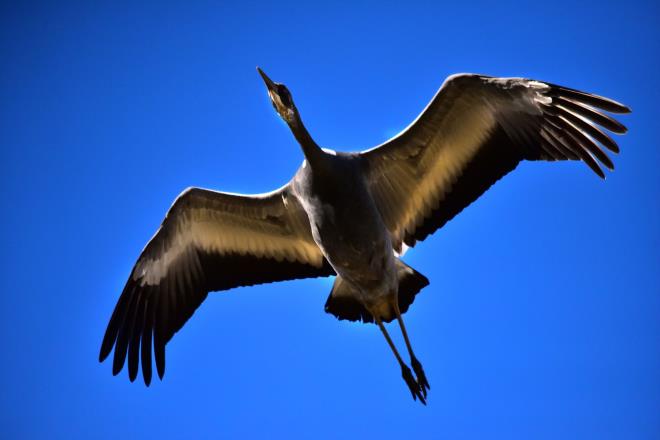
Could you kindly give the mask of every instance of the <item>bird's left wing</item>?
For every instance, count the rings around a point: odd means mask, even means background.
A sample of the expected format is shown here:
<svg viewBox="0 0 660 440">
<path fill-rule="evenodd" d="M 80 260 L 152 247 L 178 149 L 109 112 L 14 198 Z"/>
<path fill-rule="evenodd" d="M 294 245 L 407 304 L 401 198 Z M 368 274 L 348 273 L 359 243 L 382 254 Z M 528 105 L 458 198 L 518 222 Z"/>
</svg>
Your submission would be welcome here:
<svg viewBox="0 0 660 440">
<path fill-rule="evenodd" d="M 628 113 L 628 108 L 612 100 L 543 82 L 519 78 L 495 78 L 478 75 L 463 74 L 449 77 L 423 112 L 408 128 L 382 145 L 360 153 L 364 161 L 366 179 L 377 206 L 392 236 L 395 247 L 400 252 L 403 244 L 410 247 L 438 229 L 481 195 L 496 181 L 515 168 L 521 160 L 583 160 L 598 176 L 605 177 L 597 161 L 611 170 L 614 165 L 598 144 L 618 153 L 618 146 L 598 125 L 616 133 L 625 133 L 625 126 L 597 109 L 618 113 Z"/>
<path fill-rule="evenodd" d="M 174 202 L 158 231 L 145 247 L 130 275 L 109 322 L 100 351 L 100 361 L 104 360 L 114 348 L 113 375 L 120 372 L 128 355 L 129 378 L 133 381 L 137 375 L 140 352 L 145 383 L 149 385 L 151 378 L 151 355 L 152 341 L 159 377 L 163 377 L 165 365 L 165 345 L 190 317 L 207 296 L 208 292 L 275 281 L 332 275 L 334 272 L 313 240 L 307 217 L 288 185 L 269 194 L 250 196 L 225 193 L 196 188 L 187 189 Z"/>
</svg>

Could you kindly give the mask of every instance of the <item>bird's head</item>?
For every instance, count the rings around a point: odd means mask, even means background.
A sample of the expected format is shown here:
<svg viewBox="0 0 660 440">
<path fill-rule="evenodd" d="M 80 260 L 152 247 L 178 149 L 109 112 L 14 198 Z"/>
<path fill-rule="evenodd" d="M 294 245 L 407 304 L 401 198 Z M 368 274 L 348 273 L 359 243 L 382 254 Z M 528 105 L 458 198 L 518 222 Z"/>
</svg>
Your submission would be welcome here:
<svg viewBox="0 0 660 440">
<path fill-rule="evenodd" d="M 268 91 L 268 94 L 275 109 L 280 116 L 289 124 L 293 122 L 297 113 L 297 110 L 293 102 L 291 94 L 284 84 L 274 82 L 257 66 L 258 71 L 265 83 Z"/>
</svg>

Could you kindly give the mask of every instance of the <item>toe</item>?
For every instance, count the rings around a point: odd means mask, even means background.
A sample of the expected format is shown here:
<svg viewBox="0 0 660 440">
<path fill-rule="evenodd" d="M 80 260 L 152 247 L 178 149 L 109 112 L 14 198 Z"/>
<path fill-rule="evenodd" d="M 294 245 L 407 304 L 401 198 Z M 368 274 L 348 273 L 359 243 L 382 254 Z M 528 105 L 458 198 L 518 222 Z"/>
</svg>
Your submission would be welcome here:
<svg viewBox="0 0 660 440">
<path fill-rule="evenodd" d="M 406 366 L 402 364 L 402 376 L 408 387 L 414 400 L 419 399 L 422 404 L 426 405 L 425 395 L 425 391 L 414 377 L 411 370 Z"/>
<path fill-rule="evenodd" d="M 427 389 L 430 390 L 430 384 L 429 384 L 421 364 L 414 356 L 411 360 L 411 364 L 415 373 L 418 383 L 423 391 L 425 397 Z"/>
</svg>

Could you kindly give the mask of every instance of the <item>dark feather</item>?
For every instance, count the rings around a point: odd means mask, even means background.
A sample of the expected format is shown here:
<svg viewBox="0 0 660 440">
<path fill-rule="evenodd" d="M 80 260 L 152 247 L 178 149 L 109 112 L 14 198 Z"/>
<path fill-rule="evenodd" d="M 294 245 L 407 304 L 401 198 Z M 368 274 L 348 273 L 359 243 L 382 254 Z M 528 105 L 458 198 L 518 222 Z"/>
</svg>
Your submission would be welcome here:
<svg viewBox="0 0 660 440">
<path fill-rule="evenodd" d="M 615 141 L 611 137 L 594 125 L 582 118 L 575 115 L 575 114 L 560 106 L 556 106 L 556 115 L 561 115 L 577 127 L 599 142 L 609 150 L 615 153 L 619 153 L 619 148 Z"/>
<path fill-rule="evenodd" d="M 155 297 L 151 293 L 152 289 L 147 287 L 145 297 L 148 298 L 145 307 L 145 324 L 142 336 L 141 347 L 141 358 L 143 378 L 146 386 L 150 386 L 152 375 L 152 362 L 151 357 L 152 335 L 154 308 Z"/>
<path fill-rule="evenodd" d="M 155 360 L 157 369 L 158 376 L 162 381 L 165 369 L 165 341 L 167 329 L 168 309 L 168 304 L 169 298 L 167 290 L 168 283 L 163 283 L 164 290 L 161 293 L 159 304 L 155 316 L 154 345 Z"/>
<path fill-rule="evenodd" d="M 127 307 L 127 305 L 131 298 L 130 295 L 130 290 L 133 288 L 131 284 L 127 283 L 123 290 L 112 314 L 104 336 L 99 355 L 99 361 L 103 362 L 111 352 L 116 341 L 119 329 L 123 322 Z"/>
<path fill-rule="evenodd" d="M 555 125 L 552 121 L 548 120 L 547 130 L 565 146 L 575 153 L 586 165 L 600 177 L 604 179 L 605 176 L 602 170 L 588 151 L 581 146 L 562 128 Z"/>
<path fill-rule="evenodd" d="M 560 151 L 570 160 L 579 160 L 579 156 L 578 156 L 566 146 L 562 144 L 562 142 L 553 135 L 546 125 L 541 130 L 541 136 L 549 143 L 553 145 L 556 149 Z"/>
<path fill-rule="evenodd" d="M 136 294 L 135 289 L 131 289 L 131 299 L 126 313 L 124 322 L 120 328 L 116 343 L 114 359 L 113 360 L 113 375 L 117 375 L 123 367 L 127 352 L 129 337 L 130 339 L 137 311 L 137 304 L 139 295 Z"/>
<path fill-rule="evenodd" d="M 555 97 L 562 97 L 592 106 L 597 107 L 610 112 L 623 114 L 632 111 L 628 107 L 611 99 L 600 96 L 553 84 L 545 83 L 551 86 L 551 91 L 546 94 Z"/>
<path fill-rule="evenodd" d="M 568 120 L 563 116 L 557 116 L 562 121 L 562 125 L 566 131 L 567 130 L 574 140 L 578 141 L 580 145 L 592 154 L 604 165 L 610 170 L 614 170 L 614 165 L 610 158 L 602 151 L 598 145 L 582 132 L 578 129 Z"/>
<path fill-rule="evenodd" d="M 128 368 L 130 381 L 132 382 L 136 379 L 139 369 L 140 340 L 145 326 L 145 301 L 140 301 L 136 317 L 136 323 L 130 343 L 128 357 Z"/>
<path fill-rule="evenodd" d="M 623 134 L 627 132 L 626 127 L 622 124 L 609 116 L 608 116 L 582 104 L 578 103 L 559 97 L 555 98 L 556 104 L 560 105 L 568 110 L 573 112 L 606 128 L 614 133 Z"/>
</svg>

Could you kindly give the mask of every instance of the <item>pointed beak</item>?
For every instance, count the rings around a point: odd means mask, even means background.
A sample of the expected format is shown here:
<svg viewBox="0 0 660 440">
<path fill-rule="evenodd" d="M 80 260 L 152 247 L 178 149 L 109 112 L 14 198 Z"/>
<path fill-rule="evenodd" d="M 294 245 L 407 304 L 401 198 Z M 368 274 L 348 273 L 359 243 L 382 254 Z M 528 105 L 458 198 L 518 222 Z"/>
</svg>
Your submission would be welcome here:
<svg viewBox="0 0 660 440">
<path fill-rule="evenodd" d="M 258 67 L 257 66 L 257 70 L 260 75 L 264 81 L 269 91 L 274 91 L 275 89 L 275 83 Z"/>
</svg>

